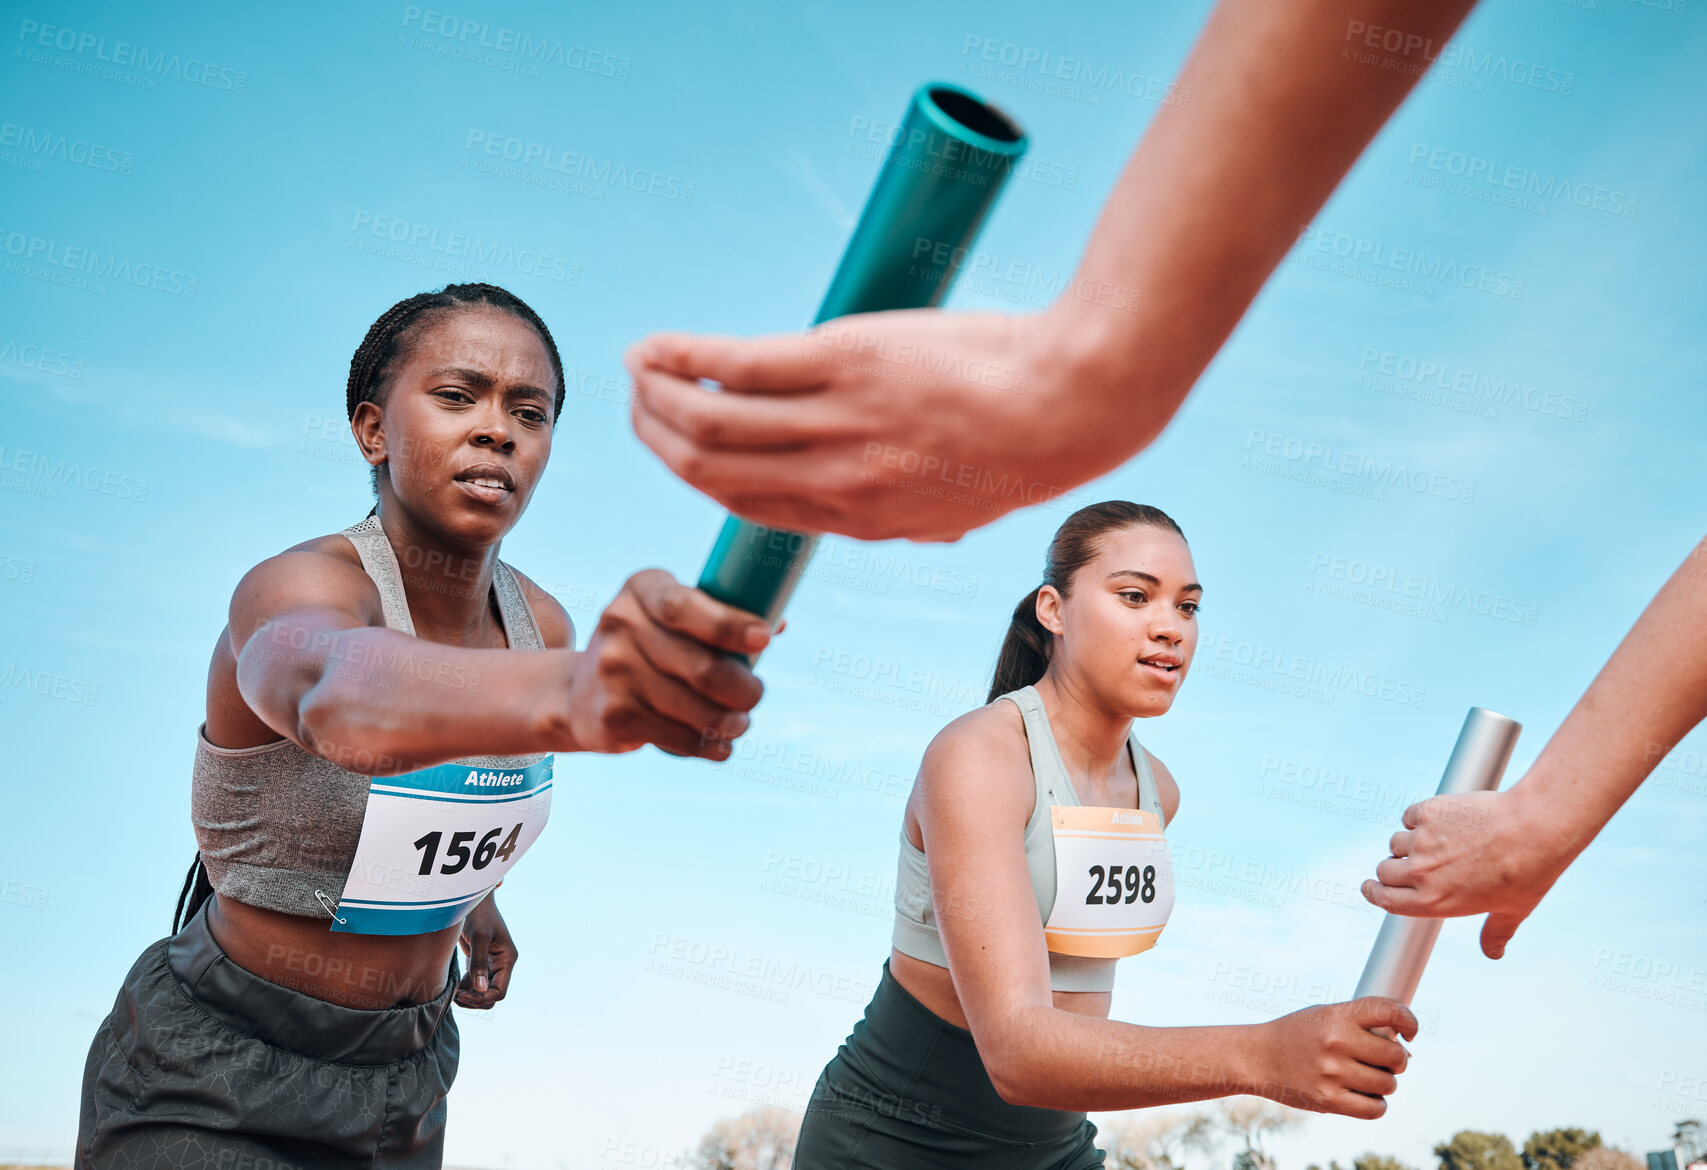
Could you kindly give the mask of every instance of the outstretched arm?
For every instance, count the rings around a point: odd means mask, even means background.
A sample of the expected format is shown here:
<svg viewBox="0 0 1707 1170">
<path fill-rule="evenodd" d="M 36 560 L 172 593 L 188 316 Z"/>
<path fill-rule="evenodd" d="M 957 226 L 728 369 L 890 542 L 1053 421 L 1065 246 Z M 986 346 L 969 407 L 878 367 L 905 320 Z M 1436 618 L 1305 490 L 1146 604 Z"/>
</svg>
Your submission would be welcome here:
<svg viewBox="0 0 1707 1170">
<path fill-rule="evenodd" d="M 1221 0 L 1174 87 L 1181 100 L 1160 109 L 1108 200 L 1073 280 L 1047 312 L 1018 316 L 915 310 L 850 316 L 808 333 L 745 339 L 665 333 L 637 342 L 626 358 L 636 389 L 632 414 L 636 432 L 680 477 L 757 523 L 864 538 L 953 539 L 1017 507 L 1052 498 L 1121 464 L 1157 437 L 1282 257 L 1455 30 L 1474 0 Z M 702 377 L 734 393 L 707 393 Z"/>
<path fill-rule="evenodd" d="M 296 548 L 252 568 L 234 591 L 227 631 L 241 698 L 263 722 L 301 747 L 352 771 L 390 776 L 466 756 L 563 751 L 624 752 L 651 742 L 675 754 L 724 759 L 763 690 L 745 663 L 729 653 L 756 650 L 770 636 L 762 622 L 652 569 L 633 575 L 597 621 L 585 651 L 566 647 L 535 651 L 466 648 L 429 641 L 386 628 L 377 589 L 361 568 L 328 553 Z"/>
<path fill-rule="evenodd" d="M 1508 791 L 1432 798 L 1405 809 L 1402 831 L 1392 836 L 1391 857 L 1377 865 L 1377 879 L 1364 882 L 1365 898 L 1384 909 L 1403 915 L 1442 917 L 1489 913 L 1480 938 L 1485 955 L 1499 959 L 1513 934 L 1565 870 L 1676 744 L 1707 716 L 1707 543 L 1705 539 L 1661 588 L 1522 779 Z"/>
<path fill-rule="evenodd" d="M 1045 939 L 1024 854 L 1023 831 L 1032 809 L 1034 788 L 1022 731 L 1002 727 L 1000 714 L 986 707 L 957 721 L 934 740 L 921 766 L 919 820 L 930 867 L 932 897 L 957 997 L 996 1091 L 1011 1103 L 1066 1110 L 1119 1110 L 1253 1093 L 1303 1108 L 1365 1118 L 1380 1117 L 1407 1059 L 1402 1046 L 1369 1030 L 1385 1024 L 1414 1037 L 1415 1019 L 1404 1005 L 1371 996 L 1348 1003 L 1308 1008 L 1262 1025 L 1151 1028 L 1060 1010 L 1053 1005 Z"/>
</svg>

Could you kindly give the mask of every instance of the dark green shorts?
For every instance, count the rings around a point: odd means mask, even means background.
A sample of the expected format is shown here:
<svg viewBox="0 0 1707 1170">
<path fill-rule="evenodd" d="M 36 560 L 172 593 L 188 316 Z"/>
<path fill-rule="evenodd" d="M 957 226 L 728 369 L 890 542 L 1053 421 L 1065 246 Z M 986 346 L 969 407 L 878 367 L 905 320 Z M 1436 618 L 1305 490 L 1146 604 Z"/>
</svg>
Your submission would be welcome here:
<svg viewBox="0 0 1707 1170">
<path fill-rule="evenodd" d="M 456 1073 L 460 1038 L 450 1007 L 458 970 L 454 956 L 445 988 L 432 1003 L 369 1011 L 336 1005 L 264 980 L 233 963 L 209 934 L 204 907 L 178 935 L 152 943 L 132 966 L 110 1014 L 97 1029 L 85 1068 L 76 1159 L 78 1168 L 193 1168 L 197 1170 L 288 1170 L 355 1167 L 438 1168 L 442 1163 L 445 1099 Z"/>
<path fill-rule="evenodd" d="M 1092 1170 L 1105 1166 L 1103 1151 L 1094 1146 L 1096 1127 L 1081 1113 L 1016 1106 L 1003 1101 L 995 1091 L 968 1032 L 937 1017 L 894 980 L 885 961 L 880 982 L 862 1020 L 823 1071 L 807 1107 L 794 1158 L 793 1170 Z"/>
</svg>

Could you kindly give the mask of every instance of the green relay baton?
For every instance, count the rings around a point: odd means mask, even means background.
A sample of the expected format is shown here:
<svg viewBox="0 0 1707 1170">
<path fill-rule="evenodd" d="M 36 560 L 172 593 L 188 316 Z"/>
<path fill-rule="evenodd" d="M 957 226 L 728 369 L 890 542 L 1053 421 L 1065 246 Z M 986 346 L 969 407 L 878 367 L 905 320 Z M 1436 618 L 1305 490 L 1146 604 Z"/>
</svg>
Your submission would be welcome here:
<svg viewBox="0 0 1707 1170">
<path fill-rule="evenodd" d="M 914 92 L 901 126 L 891 135 L 889 153 L 813 324 L 855 313 L 936 306 L 945 295 L 1011 169 L 1028 145 L 1023 131 L 1004 113 L 960 86 L 932 82 Z M 774 629 L 817 544 L 818 534 L 770 528 L 730 515 L 721 529 L 697 586 L 708 595 L 762 617 Z"/>
</svg>

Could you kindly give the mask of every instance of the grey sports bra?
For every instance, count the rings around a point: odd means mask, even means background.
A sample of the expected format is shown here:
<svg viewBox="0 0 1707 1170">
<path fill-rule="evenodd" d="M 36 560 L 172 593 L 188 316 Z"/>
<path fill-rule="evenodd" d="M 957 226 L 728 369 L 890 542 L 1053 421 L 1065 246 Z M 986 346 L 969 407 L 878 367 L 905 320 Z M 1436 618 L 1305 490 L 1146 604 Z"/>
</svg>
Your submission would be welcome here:
<svg viewBox="0 0 1707 1170">
<path fill-rule="evenodd" d="M 1031 685 L 997 697 L 1015 702 L 1023 716 L 1035 784 L 1034 806 L 1024 831 L 1024 848 L 1041 922 L 1049 922 L 1056 898 L 1056 862 L 1054 837 L 1049 822 L 1050 805 L 1081 805 L 1061 757 L 1040 696 Z M 936 922 L 926 855 L 908 838 L 904 822 L 901 832 L 892 945 L 898 952 L 945 968 L 949 965 Z M 1073 956 L 1050 951 L 1048 955 L 1052 991 L 1111 991 L 1114 984 L 1116 959 Z M 1129 732 L 1128 745 L 1138 781 L 1138 806 L 1165 821 L 1149 760 L 1134 732 Z"/>
<path fill-rule="evenodd" d="M 284 739 L 246 748 L 222 748 L 207 741 L 205 720 L 198 728 L 191 791 L 192 820 L 202 861 L 214 890 L 244 904 L 291 914 L 325 918 L 338 902 L 355 855 L 369 793 L 370 776 L 345 769 Z M 415 634 L 395 553 L 375 515 L 341 532 L 354 546 L 380 594 L 386 628 Z M 510 649 L 545 648 L 533 614 L 509 565 L 498 561 L 492 584 Z M 454 762 L 482 769 L 520 769 L 546 758 L 540 755 L 472 757 Z"/>
</svg>

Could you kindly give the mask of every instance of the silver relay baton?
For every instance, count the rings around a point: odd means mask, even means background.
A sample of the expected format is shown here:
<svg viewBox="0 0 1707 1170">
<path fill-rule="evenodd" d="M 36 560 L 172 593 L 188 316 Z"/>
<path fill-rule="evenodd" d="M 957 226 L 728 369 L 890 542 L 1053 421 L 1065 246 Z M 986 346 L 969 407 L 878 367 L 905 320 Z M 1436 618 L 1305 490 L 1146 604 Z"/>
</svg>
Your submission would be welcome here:
<svg viewBox="0 0 1707 1170">
<path fill-rule="evenodd" d="M 1442 919 L 1401 916 L 1389 913 L 1384 919 L 1353 998 L 1373 995 L 1389 997 L 1410 1005 L 1442 925 Z M 1481 707 L 1470 708 L 1436 793 L 1440 796 L 1497 790 L 1521 729 L 1521 723 Z M 1375 1031 L 1392 1038 L 1393 1028 L 1380 1028 Z"/>
</svg>

